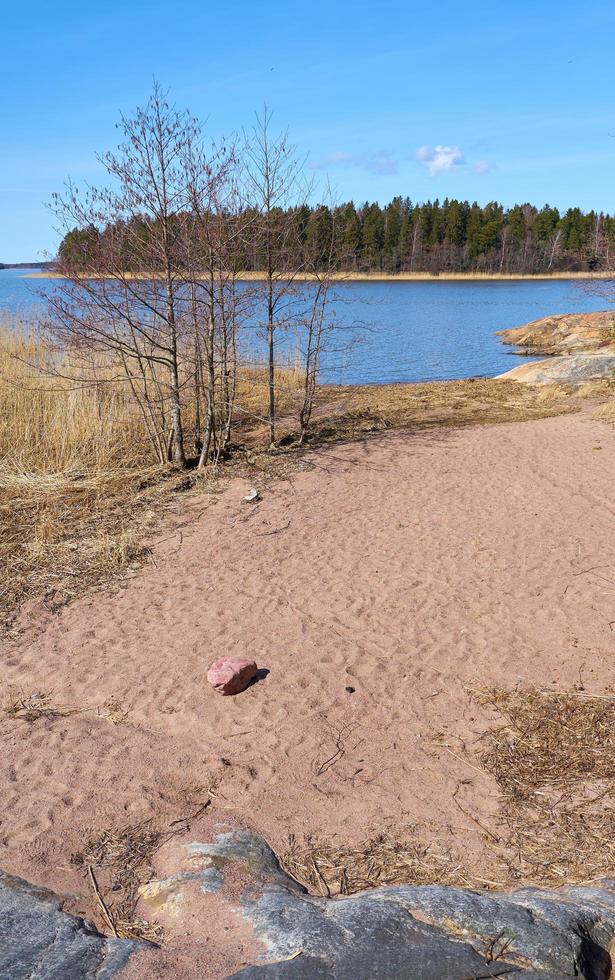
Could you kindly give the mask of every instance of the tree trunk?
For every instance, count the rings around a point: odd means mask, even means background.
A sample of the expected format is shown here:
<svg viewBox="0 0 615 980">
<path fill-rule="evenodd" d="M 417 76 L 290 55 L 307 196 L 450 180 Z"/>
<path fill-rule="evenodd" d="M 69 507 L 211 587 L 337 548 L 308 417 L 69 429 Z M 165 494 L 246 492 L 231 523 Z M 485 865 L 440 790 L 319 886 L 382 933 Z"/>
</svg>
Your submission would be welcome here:
<svg viewBox="0 0 615 980">
<path fill-rule="evenodd" d="M 268 316 L 267 331 L 268 353 L 268 386 L 269 402 L 268 407 L 270 448 L 273 448 L 275 444 L 275 358 L 274 335 L 274 317 L 273 294 L 272 273 L 270 267 L 268 275 L 269 276 L 268 291 Z"/>
</svg>

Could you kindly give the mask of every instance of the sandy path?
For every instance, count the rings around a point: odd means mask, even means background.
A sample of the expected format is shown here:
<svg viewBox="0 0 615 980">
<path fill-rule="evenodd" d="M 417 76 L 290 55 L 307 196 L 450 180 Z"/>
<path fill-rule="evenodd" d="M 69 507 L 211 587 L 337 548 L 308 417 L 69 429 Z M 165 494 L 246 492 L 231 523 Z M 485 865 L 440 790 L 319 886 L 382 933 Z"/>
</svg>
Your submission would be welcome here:
<svg viewBox="0 0 615 980">
<path fill-rule="evenodd" d="M 102 709 L 28 724 L 2 719 L 0 867 L 57 888 L 86 892 L 82 876 L 68 861 L 92 830 L 153 814 L 176 815 L 207 786 L 216 788 L 215 819 L 248 823 L 283 850 L 291 833 L 356 841 L 384 827 L 418 822 L 461 855 L 467 867 L 489 871 L 481 830 L 452 803 L 452 795 L 487 825 L 497 811 L 497 786 L 451 753 L 485 729 L 485 719 L 464 688 L 535 683 L 569 689 L 582 676 L 587 690 L 605 691 L 615 680 L 615 577 L 614 542 L 615 430 L 582 414 L 537 421 L 411 435 L 393 434 L 312 455 L 293 479 L 265 489 L 259 506 L 240 504 L 247 485 L 235 480 L 189 531 L 160 543 L 151 562 L 121 592 L 83 598 L 55 616 L 31 607 L 32 622 L 18 642 L 4 644 L 1 661 L 2 690 L 52 691 L 56 702 L 95 709 L 114 698 L 128 711 L 126 724 L 112 725 Z M 209 661 L 228 653 L 254 656 L 271 674 L 238 698 L 222 698 L 209 691 L 204 678 Z"/>
</svg>

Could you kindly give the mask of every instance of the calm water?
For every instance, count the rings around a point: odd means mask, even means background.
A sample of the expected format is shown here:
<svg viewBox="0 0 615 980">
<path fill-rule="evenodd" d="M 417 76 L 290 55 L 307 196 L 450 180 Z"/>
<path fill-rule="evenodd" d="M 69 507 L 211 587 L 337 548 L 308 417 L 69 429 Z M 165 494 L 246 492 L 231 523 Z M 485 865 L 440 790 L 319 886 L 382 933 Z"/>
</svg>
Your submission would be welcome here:
<svg viewBox="0 0 615 980">
<path fill-rule="evenodd" d="M 324 358 L 322 376 L 324 382 L 361 383 L 455 379 L 476 376 L 494 376 L 515 366 L 519 359 L 495 337 L 495 331 L 518 325 L 549 314 L 598 310 L 604 308 L 604 299 L 585 294 L 577 281 L 552 280 L 519 282 L 424 282 L 344 283 L 335 288 L 339 299 L 336 305 L 338 320 L 349 327 L 340 335 L 339 346 L 346 347 L 349 340 L 353 340 L 351 348 L 343 352 L 328 352 Z M 35 317 L 42 300 L 36 291 L 54 289 L 54 280 L 35 280 L 24 278 L 25 270 L 0 270 L 0 311 L 24 318 Z M 255 338 L 250 346 L 258 355 L 260 342 Z M 290 335 L 286 343 L 290 351 L 295 341 Z"/>
</svg>

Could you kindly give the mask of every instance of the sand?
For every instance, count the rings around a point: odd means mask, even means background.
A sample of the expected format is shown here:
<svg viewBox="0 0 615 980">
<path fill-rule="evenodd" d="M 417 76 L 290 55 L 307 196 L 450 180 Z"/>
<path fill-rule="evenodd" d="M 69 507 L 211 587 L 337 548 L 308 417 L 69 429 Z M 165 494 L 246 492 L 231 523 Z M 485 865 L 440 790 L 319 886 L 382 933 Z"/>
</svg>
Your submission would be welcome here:
<svg viewBox="0 0 615 980">
<path fill-rule="evenodd" d="M 615 678 L 615 563 L 613 556 L 615 429 L 582 413 L 543 420 L 410 434 L 394 433 L 308 455 L 290 480 L 262 485 L 259 505 L 240 502 L 250 484 L 233 479 L 211 508 L 193 498 L 181 532 L 168 529 L 154 545 L 151 561 L 121 591 L 92 594 L 53 614 L 40 603 L 30 603 L 21 616 L 22 635 L 2 645 L 0 694 L 51 692 L 54 703 L 78 709 L 78 713 L 28 722 L 2 717 L 0 868 L 79 897 L 72 906 L 92 913 L 92 900 L 82 871 L 69 861 L 94 831 L 151 816 L 163 822 L 177 819 L 213 790 L 213 806 L 186 836 L 197 839 L 220 823 L 256 828 L 280 852 L 292 835 L 356 842 L 384 828 L 418 825 L 416 831 L 455 853 L 468 872 L 490 880 L 490 856 L 481 827 L 495 827 L 499 805 L 497 785 L 466 756 L 490 719 L 472 698 L 472 689 L 524 685 L 569 689 L 581 680 L 587 692 L 612 691 Z M 210 662 L 226 653 L 254 657 L 269 674 L 237 698 L 223 698 L 210 690 L 204 678 Z"/>
</svg>

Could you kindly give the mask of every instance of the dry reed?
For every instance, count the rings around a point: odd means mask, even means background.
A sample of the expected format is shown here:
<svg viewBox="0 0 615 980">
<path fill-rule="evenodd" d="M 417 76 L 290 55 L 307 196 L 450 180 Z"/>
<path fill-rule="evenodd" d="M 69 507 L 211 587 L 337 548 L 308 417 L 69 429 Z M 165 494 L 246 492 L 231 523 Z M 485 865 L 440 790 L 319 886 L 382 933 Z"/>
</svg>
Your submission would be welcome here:
<svg viewBox="0 0 615 980">
<path fill-rule="evenodd" d="M 593 414 L 593 418 L 599 421 L 615 424 L 615 399 L 612 399 L 597 407 Z"/>
<path fill-rule="evenodd" d="M 21 692 L 17 693 L 11 692 L 4 706 L 4 714 L 11 719 L 32 722 L 42 718 L 50 718 L 65 717 L 79 712 L 81 709 L 57 704 L 53 701 L 53 692 L 38 692 L 28 695 Z"/>
<path fill-rule="evenodd" d="M 168 837 L 154 825 L 150 819 L 137 824 L 105 830 L 87 842 L 82 852 L 72 855 L 72 863 L 89 871 L 102 912 L 105 923 L 117 937 L 128 939 L 143 939 L 158 943 L 162 932 L 161 928 L 139 919 L 135 913 L 141 885 L 150 880 L 154 873 L 151 862 L 154 854 Z M 93 869 L 104 872 L 106 881 L 105 894 L 113 894 L 113 900 L 106 900 L 101 893 L 97 879 L 92 873 Z"/>
<path fill-rule="evenodd" d="M 355 846 L 307 839 L 300 847 L 294 838 L 280 860 L 287 871 L 317 895 L 351 894 L 369 887 L 396 884 L 454 884 L 477 888 L 499 888 L 522 883 L 549 885 L 588 882 L 602 876 L 615 875 L 615 697 L 590 697 L 583 692 L 505 691 L 495 689 L 474 693 L 477 701 L 498 711 L 504 722 L 492 725 L 478 741 L 478 762 L 495 777 L 502 794 L 497 834 L 485 833 L 490 855 L 488 871 L 471 867 L 425 827 L 396 828 L 372 837 Z"/>
</svg>

